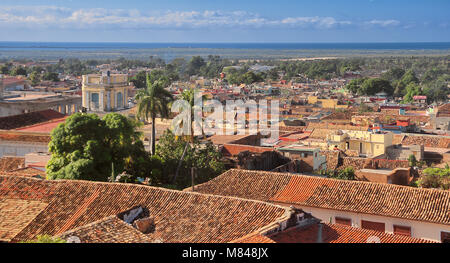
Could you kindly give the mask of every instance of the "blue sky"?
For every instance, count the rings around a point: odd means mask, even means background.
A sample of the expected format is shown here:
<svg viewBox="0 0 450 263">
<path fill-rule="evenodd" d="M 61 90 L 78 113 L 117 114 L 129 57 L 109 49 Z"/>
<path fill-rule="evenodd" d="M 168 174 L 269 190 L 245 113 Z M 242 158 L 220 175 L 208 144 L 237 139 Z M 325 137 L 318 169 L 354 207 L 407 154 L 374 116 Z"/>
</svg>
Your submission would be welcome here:
<svg viewBox="0 0 450 263">
<path fill-rule="evenodd" d="M 0 0 L 0 41 L 42 41 L 115 42 L 450 42 L 450 0 L 445 0 L 307 0 L 188 0 L 169 0 L 163 1 L 139 0 Z"/>
</svg>

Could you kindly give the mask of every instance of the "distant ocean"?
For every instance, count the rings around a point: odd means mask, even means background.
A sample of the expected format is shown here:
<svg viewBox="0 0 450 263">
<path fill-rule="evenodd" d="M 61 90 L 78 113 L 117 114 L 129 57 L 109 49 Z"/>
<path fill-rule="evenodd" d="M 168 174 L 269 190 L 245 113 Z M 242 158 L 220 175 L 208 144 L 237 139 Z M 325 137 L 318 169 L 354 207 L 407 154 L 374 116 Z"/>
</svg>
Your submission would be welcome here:
<svg viewBox="0 0 450 263">
<path fill-rule="evenodd" d="M 0 45 L 0 60 L 18 59 L 55 60 L 63 58 L 90 59 L 115 59 L 122 58 L 142 60 L 154 55 L 166 61 L 170 61 L 176 58 L 183 58 L 188 59 L 193 56 L 202 56 L 215 55 L 231 59 L 293 59 L 302 58 L 335 57 L 380 56 L 395 56 L 433 55 L 437 56 L 450 54 L 450 42 L 444 43 L 319 43 L 110 43 L 106 42 L 100 43 L 65 42 L 10 42 L 2 41 Z"/>
<path fill-rule="evenodd" d="M 450 42 L 443 42 L 403 43 L 107 43 L 109 42 L 97 43 L 67 42 L 0 42 L 0 51 L 18 51 L 22 50 L 51 51 L 58 51 L 62 50 L 71 51 L 113 50 L 118 50 L 125 49 L 129 50 L 150 49 L 185 48 L 200 49 L 238 49 L 243 50 L 247 49 L 256 50 L 450 50 Z"/>
</svg>

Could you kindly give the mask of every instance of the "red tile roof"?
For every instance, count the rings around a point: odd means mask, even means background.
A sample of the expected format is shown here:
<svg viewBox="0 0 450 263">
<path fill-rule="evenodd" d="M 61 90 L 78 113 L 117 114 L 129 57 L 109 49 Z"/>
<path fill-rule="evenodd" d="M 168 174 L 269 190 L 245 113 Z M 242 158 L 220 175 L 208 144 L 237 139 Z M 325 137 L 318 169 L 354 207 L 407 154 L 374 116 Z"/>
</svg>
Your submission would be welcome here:
<svg viewBox="0 0 450 263">
<path fill-rule="evenodd" d="M 156 231 L 148 236 L 152 240 L 158 239 L 164 242 L 199 242 L 203 243 L 216 242 L 229 242 L 289 218 L 289 209 L 267 203 L 242 199 L 176 191 L 133 184 L 105 183 L 81 181 L 53 181 L 22 177 L 0 176 L 0 199 L 18 199 L 28 201 L 37 201 L 48 204 L 44 210 L 33 218 L 34 219 L 12 238 L 12 242 L 32 239 L 41 234 L 57 235 L 86 225 L 120 213 L 136 206 L 142 206 L 149 211 L 151 217 L 155 219 Z"/>
<path fill-rule="evenodd" d="M 374 241 L 382 243 L 434 243 L 433 241 L 386 233 L 377 231 L 355 228 L 348 226 L 333 224 L 322 224 L 322 243 L 374 243 Z M 239 241 L 239 243 L 317 243 L 318 239 L 319 224 L 312 224 L 311 226 L 292 228 L 282 232 L 267 236 L 259 234 L 248 237 Z"/>
<path fill-rule="evenodd" d="M 62 119 L 57 119 L 42 123 L 24 127 L 16 129 L 17 130 L 29 132 L 30 132 L 51 133 L 53 129 L 55 129 L 60 124 L 65 122 L 66 120 L 66 118 L 60 118 Z"/>
<path fill-rule="evenodd" d="M 25 159 L 24 157 L 6 156 L 1 158 L 0 159 L 0 171 L 4 172 L 8 172 L 14 170 L 16 170 L 20 168 L 24 168 L 25 166 Z"/>
<path fill-rule="evenodd" d="M 51 141 L 51 136 L 48 134 L 37 133 L 22 131 L 0 131 L 0 141 L 4 141 L 23 142 L 27 142 L 42 143 L 47 144 Z"/>
<path fill-rule="evenodd" d="M 0 198 L 0 241 L 4 241 L 8 242 L 12 239 L 20 232 L 40 213 L 44 210 L 48 203 L 37 201 L 16 199 Z"/>
<path fill-rule="evenodd" d="M 66 240 L 72 237 L 77 237 L 83 243 L 149 243 L 153 242 L 152 238 L 141 232 L 129 224 L 120 219 L 116 216 L 111 216 L 92 223 L 66 232 L 58 236 L 60 238 Z"/>
<path fill-rule="evenodd" d="M 0 117 L 0 129 L 5 130 L 10 130 L 28 126 L 50 121 L 56 119 L 60 119 L 64 117 L 64 115 L 60 113 L 53 110 L 45 110 L 43 111 L 33 112 L 29 113 L 11 116 L 5 117 Z"/>
<path fill-rule="evenodd" d="M 395 185 L 356 181 L 337 180 L 319 177 L 257 171 L 236 170 L 232 169 L 208 182 L 196 187 L 196 191 L 203 193 L 252 199 L 286 204 L 353 212 L 400 218 L 421 221 L 450 225 L 450 191 L 431 189 L 424 189 Z"/>
</svg>

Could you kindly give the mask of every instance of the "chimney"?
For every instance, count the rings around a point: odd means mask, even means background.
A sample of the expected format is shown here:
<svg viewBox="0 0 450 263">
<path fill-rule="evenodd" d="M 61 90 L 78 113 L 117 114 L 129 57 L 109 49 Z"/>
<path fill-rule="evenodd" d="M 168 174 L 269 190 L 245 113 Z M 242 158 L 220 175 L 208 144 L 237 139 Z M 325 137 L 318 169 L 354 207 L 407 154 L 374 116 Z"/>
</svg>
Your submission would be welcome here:
<svg viewBox="0 0 450 263">
<path fill-rule="evenodd" d="M 324 224 L 320 223 L 318 225 L 317 243 L 323 243 L 323 225 Z"/>
<path fill-rule="evenodd" d="M 135 228 L 144 234 L 147 234 L 153 232 L 155 229 L 155 223 L 153 218 L 147 217 L 145 218 L 136 220 L 133 224 Z"/>
</svg>

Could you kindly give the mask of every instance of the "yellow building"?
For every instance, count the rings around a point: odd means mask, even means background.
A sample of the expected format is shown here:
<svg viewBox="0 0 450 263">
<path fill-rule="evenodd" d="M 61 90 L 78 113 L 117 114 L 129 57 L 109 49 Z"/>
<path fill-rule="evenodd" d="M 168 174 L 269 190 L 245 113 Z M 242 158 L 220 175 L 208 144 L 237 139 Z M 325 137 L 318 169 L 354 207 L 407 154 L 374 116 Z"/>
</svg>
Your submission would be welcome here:
<svg viewBox="0 0 450 263">
<path fill-rule="evenodd" d="M 341 150 L 351 150 L 356 151 L 360 154 L 368 157 L 372 157 L 379 156 L 385 154 L 386 148 L 392 145 L 393 137 L 393 133 L 389 132 L 383 133 L 376 133 L 365 131 L 349 131 L 343 132 L 338 130 L 336 133 L 328 136 L 328 146 L 330 150 L 334 149 L 337 146 Z"/>
<path fill-rule="evenodd" d="M 339 105 L 337 99 L 318 99 L 318 97 L 316 96 L 309 96 L 308 99 L 308 104 L 315 104 L 320 103 L 322 106 L 322 108 L 337 109 L 346 109 L 350 106 L 346 105 Z"/>
<path fill-rule="evenodd" d="M 95 74 L 83 75 L 82 84 L 82 106 L 89 111 L 101 112 L 121 110 L 127 107 L 128 97 L 132 86 L 128 84 L 128 74 L 111 74 L 109 71 L 102 74 Z"/>
</svg>

